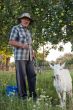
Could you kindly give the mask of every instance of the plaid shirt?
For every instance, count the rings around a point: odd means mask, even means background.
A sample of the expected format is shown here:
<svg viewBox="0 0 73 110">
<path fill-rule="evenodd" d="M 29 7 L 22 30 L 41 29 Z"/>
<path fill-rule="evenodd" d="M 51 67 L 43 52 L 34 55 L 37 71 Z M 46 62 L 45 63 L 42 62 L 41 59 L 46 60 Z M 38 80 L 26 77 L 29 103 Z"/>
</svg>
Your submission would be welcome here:
<svg viewBox="0 0 73 110">
<path fill-rule="evenodd" d="M 21 24 L 14 26 L 11 31 L 10 35 L 10 39 L 8 40 L 15 40 L 22 43 L 26 43 L 29 44 L 29 49 L 25 49 L 14 47 L 14 54 L 15 60 L 30 60 L 28 59 L 32 60 L 32 45 L 31 47 L 32 42 L 31 35 L 28 29 L 24 28 Z"/>
</svg>

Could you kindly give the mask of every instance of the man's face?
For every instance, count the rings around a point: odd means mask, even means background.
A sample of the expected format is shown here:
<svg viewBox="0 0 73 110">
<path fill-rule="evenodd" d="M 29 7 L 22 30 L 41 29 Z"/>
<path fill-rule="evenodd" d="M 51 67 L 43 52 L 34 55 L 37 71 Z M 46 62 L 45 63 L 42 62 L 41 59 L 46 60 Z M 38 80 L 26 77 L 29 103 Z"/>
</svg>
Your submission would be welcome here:
<svg viewBox="0 0 73 110">
<path fill-rule="evenodd" d="M 28 27 L 30 23 L 30 19 L 25 17 L 21 19 L 21 23 L 24 27 Z"/>
</svg>

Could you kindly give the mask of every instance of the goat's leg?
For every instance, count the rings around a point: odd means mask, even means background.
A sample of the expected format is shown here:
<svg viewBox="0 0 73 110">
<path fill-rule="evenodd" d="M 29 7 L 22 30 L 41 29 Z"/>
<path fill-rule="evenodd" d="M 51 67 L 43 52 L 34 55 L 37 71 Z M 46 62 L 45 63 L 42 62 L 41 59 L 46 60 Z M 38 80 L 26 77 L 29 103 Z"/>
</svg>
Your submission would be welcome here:
<svg viewBox="0 0 73 110">
<path fill-rule="evenodd" d="M 69 100 L 71 101 L 72 104 L 73 102 L 72 93 L 72 89 L 69 93 L 68 91 Z"/>
<path fill-rule="evenodd" d="M 69 97 L 72 98 L 72 89 L 69 94 Z"/>
<path fill-rule="evenodd" d="M 63 98 L 62 96 L 63 100 L 62 98 L 63 102 L 63 107 L 66 108 L 66 91 L 63 92 Z"/>
<path fill-rule="evenodd" d="M 60 101 L 60 106 L 63 107 L 63 102 L 61 94 L 57 91 L 58 96 Z"/>
<path fill-rule="evenodd" d="M 68 108 L 70 108 L 72 110 L 73 108 L 73 101 L 72 94 L 72 90 L 71 90 L 67 92 L 68 96 Z"/>
<path fill-rule="evenodd" d="M 60 104 L 63 109 L 65 110 L 66 108 L 66 92 L 59 93 L 57 90 L 57 92 L 58 96 L 60 100 Z"/>
</svg>

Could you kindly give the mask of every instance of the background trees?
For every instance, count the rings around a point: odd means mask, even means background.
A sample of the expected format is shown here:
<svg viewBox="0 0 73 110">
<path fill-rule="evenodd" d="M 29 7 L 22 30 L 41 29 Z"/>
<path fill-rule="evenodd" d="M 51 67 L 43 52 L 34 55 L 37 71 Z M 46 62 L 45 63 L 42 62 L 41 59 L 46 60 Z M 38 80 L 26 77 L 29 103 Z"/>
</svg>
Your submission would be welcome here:
<svg viewBox="0 0 73 110">
<path fill-rule="evenodd" d="M 0 0 L 0 27 L 1 25 L 0 32 L 0 51 L 3 51 L 6 55 L 11 54 L 12 54 L 11 47 L 10 49 L 8 43 L 9 35 L 10 31 L 13 25 L 17 24 L 17 18 L 21 13 L 25 12 L 29 12 L 34 20 L 34 24 L 30 28 L 33 34 L 33 46 L 36 51 L 39 46 L 39 45 L 43 44 L 49 41 L 50 42 L 53 44 L 56 44 L 60 42 L 61 41 L 66 42 L 70 41 L 73 45 L 73 37 L 72 39 L 73 33 L 73 0 L 41 0 L 9 0 Z"/>
</svg>

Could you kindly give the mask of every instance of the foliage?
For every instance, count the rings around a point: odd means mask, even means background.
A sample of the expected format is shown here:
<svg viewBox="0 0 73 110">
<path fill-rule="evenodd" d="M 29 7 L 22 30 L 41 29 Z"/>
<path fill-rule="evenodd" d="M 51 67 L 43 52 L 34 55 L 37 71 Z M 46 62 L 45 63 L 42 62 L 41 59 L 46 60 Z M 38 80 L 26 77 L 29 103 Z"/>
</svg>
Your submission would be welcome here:
<svg viewBox="0 0 73 110">
<path fill-rule="evenodd" d="M 73 68 L 73 54 L 69 53 L 70 54 L 65 54 L 64 56 L 57 59 L 56 62 L 57 63 L 64 63 L 65 62 L 66 63 L 66 67 L 69 68 Z"/>
<path fill-rule="evenodd" d="M 37 49 L 41 43 L 43 44 L 48 41 L 49 41 L 54 44 L 56 44 L 61 41 L 68 42 L 66 41 L 71 41 L 69 42 L 73 43 L 73 37 L 72 39 L 73 33 L 73 0 L 41 0 L 9 0 L 0 0 L 0 27 L 1 25 L 0 34 L 0 48 L 3 50 L 7 50 L 8 46 L 8 43 L 10 31 L 13 25 L 17 24 L 17 18 L 21 13 L 25 12 L 29 12 L 32 16 L 33 20 L 34 18 L 34 23 L 30 28 L 33 34 L 33 46 L 36 51 Z"/>
</svg>

